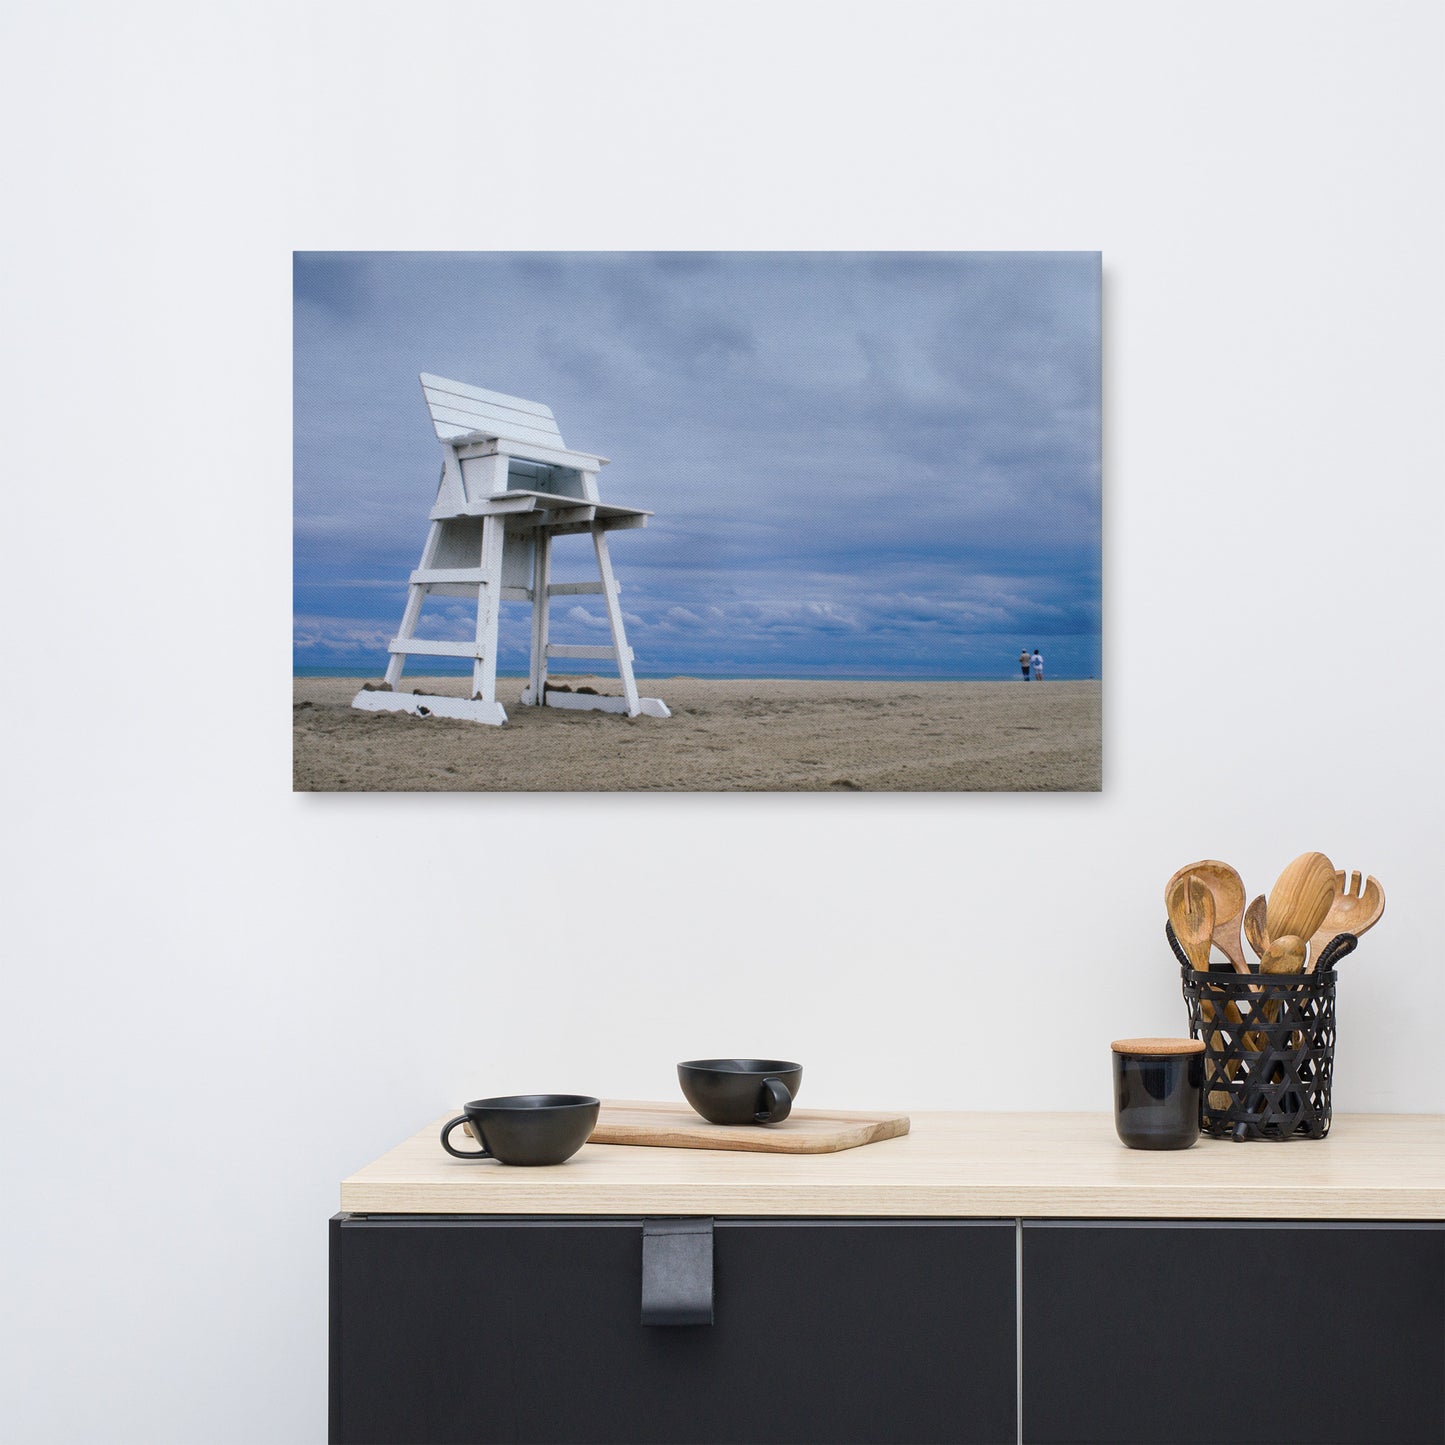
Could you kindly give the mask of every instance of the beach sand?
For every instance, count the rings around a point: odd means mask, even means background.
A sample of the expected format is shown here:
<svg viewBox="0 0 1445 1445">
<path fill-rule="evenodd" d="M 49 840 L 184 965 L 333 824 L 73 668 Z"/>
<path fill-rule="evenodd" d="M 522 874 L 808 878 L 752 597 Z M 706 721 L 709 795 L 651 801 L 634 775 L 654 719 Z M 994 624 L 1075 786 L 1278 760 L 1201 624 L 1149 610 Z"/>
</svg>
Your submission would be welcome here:
<svg viewBox="0 0 1445 1445">
<path fill-rule="evenodd" d="M 299 791 L 577 791 L 581 790 L 1092 791 L 1101 788 L 1101 684 L 1097 682 L 850 682 L 802 680 L 706 680 L 679 678 L 639 681 L 642 695 L 662 697 L 674 714 L 667 720 L 519 706 L 523 680 L 498 680 L 498 696 L 510 717 L 506 727 L 349 708 L 361 681 L 353 678 L 297 678 L 294 682 L 294 788 Z M 470 679 L 407 677 L 404 688 L 465 697 Z M 609 694 L 619 691 L 616 678 L 567 678 Z"/>
</svg>

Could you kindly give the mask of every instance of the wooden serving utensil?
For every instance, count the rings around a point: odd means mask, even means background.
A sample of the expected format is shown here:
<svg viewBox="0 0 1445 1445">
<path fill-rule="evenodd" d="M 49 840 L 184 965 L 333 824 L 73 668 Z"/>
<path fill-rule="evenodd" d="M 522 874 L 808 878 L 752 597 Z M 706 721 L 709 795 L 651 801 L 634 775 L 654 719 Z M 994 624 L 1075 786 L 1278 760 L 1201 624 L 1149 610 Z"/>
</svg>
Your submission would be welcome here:
<svg viewBox="0 0 1445 1445">
<path fill-rule="evenodd" d="M 1263 894 L 1251 901 L 1244 914 L 1243 927 L 1244 934 L 1256 956 L 1262 958 L 1268 949 L 1269 939 L 1267 920 L 1267 904 Z"/>
<path fill-rule="evenodd" d="M 1285 933 L 1282 938 L 1270 939 L 1270 944 L 1260 959 L 1260 974 L 1301 974 L 1305 969 L 1305 940 L 1296 933 Z M 1265 1000 L 1259 1014 L 1268 1023 L 1277 1023 L 1282 1005 L 1276 1001 Z M 1247 1039 L 1248 1047 L 1258 1052 L 1265 1047 L 1266 1035 L 1254 1035 L 1254 1043 Z M 1289 1036 L 1290 1047 L 1299 1048 L 1298 1032 Z"/>
<path fill-rule="evenodd" d="M 1244 957 L 1240 936 L 1241 924 L 1245 903 L 1245 889 L 1238 872 L 1228 864 L 1215 860 L 1201 860 L 1178 870 L 1170 879 L 1165 889 L 1166 907 L 1171 893 L 1181 878 L 1193 875 L 1208 888 L 1213 898 L 1214 918 L 1212 941 L 1226 956 L 1236 971 L 1243 973 L 1250 971 Z"/>
<path fill-rule="evenodd" d="M 1243 926 L 1244 934 L 1257 958 L 1262 960 L 1269 951 L 1270 943 L 1267 918 L 1267 903 L 1264 895 L 1260 895 L 1251 901 L 1245 912 Z M 1264 1036 L 1257 1033 L 1243 1035 L 1244 1045 L 1257 1052 L 1263 1045 Z"/>
<path fill-rule="evenodd" d="M 1321 928 L 1335 894 L 1335 871 L 1329 859 L 1322 853 L 1313 852 L 1300 855 L 1283 870 L 1268 897 L 1266 925 L 1272 940 L 1292 936 L 1308 941 Z"/>
<path fill-rule="evenodd" d="M 1191 873 L 1175 874 L 1166 891 L 1166 908 L 1176 939 L 1192 967 L 1198 972 L 1208 972 L 1210 948 L 1214 933 L 1215 919 L 1214 896 L 1207 884 Z M 1227 1092 L 1210 1089 L 1208 1099 L 1211 1107 L 1221 1109 L 1229 1108 L 1230 1098 Z M 1201 998 L 1200 1005 L 1201 1020 L 1206 1024 L 1212 1023 L 1215 1016 L 1213 1002 Z M 1214 1030 L 1210 1042 L 1217 1051 L 1222 1049 L 1221 1036 Z"/>
<path fill-rule="evenodd" d="M 1358 870 L 1351 875 L 1347 884 L 1344 870 L 1334 873 L 1335 891 L 1325 919 L 1310 939 L 1307 972 L 1313 972 L 1324 950 L 1335 937 L 1342 933 L 1350 933 L 1357 937 L 1375 925 L 1385 909 L 1385 898 L 1382 887 L 1372 875 L 1362 883 Z"/>
<path fill-rule="evenodd" d="M 1265 974 L 1300 974 L 1304 969 L 1306 943 L 1298 935 L 1285 935 L 1270 941 L 1260 961 L 1260 973 Z"/>
<path fill-rule="evenodd" d="M 1297 975 L 1304 970 L 1306 941 L 1295 935 L 1285 935 L 1269 942 L 1260 960 L 1260 974 Z M 1277 1022 L 1280 1012 L 1280 1003 L 1266 1000 L 1261 1007 L 1261 1017 L 1268 1022 Z M 1245 1045 L 1256 1052 L 1262 1050 L 1267 1040 L 1264 1034 L 1257 1032 L 1245 1036 Z"/>
<path fill-rule="evenodd" d="M 1214 898 L 1207 885 L 1190 873 L 1176 879 L 1166 896 L 1166 908 L 1177 939 L 1194 969 L 1201 972 L 1208 971 L 1209 953 L 1215 922 Z"/>
</svg>

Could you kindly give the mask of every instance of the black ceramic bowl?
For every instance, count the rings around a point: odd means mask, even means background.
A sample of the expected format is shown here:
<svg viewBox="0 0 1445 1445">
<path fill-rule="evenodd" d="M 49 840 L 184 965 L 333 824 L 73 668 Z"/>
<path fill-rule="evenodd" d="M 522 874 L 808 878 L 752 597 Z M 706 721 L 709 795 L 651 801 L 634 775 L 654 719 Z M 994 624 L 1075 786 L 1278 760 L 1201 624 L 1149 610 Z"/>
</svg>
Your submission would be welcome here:
<svg viewBox="0 0 1445 1445">
<path fill-rule="evenodd" d="M 678 1063 L 677 1070 L 682 1093 L 694 1110 L 711 1123 L 727 1125 L 774 1124 L 787 1118 L 801 1084 L 802 1066 L 788 1061 L 748 1059 L 709 1059 Z"/>
<path fill-rule="evenodd" d="M 464 1113 L 446 1123 L 441 1133 L 442 1146 L 456 1158 L 475 1159 L 494 1158 L 498 1163 L 521 1166 L 555 1165 L 564 1162 L 581 1148 L 595 1127 L 601 1103 L 597 1098 L 567 1094 L 535 1094 L 475 1100 L 464 1105 Z M 450 1144 L 449 1133 L 465 1121 L 480 1147 L 480 1152 L 458 1150 Z"/>
</svg>

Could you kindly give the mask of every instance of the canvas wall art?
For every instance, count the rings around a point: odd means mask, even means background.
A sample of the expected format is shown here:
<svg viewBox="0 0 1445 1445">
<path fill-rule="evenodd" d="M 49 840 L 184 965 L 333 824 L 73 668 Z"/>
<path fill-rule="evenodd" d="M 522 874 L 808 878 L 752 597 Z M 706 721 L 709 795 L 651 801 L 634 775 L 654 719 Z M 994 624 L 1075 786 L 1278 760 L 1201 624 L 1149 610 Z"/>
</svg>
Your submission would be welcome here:
<svg viewBox="0 0 1445 1445">
<path fill-rule="evenodd" d="M 1099 253 L 296 253 L 294 272 L 294 785 L 297 790 L 1088 791 L 1101 788 L 1101 269 Z"/>
</svg>

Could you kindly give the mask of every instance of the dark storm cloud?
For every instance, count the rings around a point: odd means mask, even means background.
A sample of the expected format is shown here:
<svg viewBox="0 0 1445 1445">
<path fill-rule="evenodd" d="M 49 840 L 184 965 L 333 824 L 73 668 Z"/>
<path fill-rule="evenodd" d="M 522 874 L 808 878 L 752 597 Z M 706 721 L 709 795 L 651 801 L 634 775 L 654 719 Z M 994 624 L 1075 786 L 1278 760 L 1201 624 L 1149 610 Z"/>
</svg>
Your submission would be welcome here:
<svg viewBox="0 0 1445 1445">
<path fill-rule="evenodd" d="M 440 460 L 415 377 L 423 369 L 549 403 L 569 444 L 615 458 L 601 476 L 604 497 L 654 508 L 652 525 L 614 540 L 640 665 L 649 670 L 908 672 L 1004 671 L 995 641 L 1077 636 L 1093 671 L 1099 623 L 1099 262 L 1096 254 L 686 254 L 654 255 L 329 255 L 298 258 L 296 329 L 296 558 L 298 663 L 380 660 L 400 612 L 406 574 L 415 564 Z M 600 625 L 595 609 L 559 613 L 559 641 Z M 435 626 L 467 635 L 466 607 L 435 603 Z M 525 658 L 521 628 L 507 628 L 512 663 Z"/>
</svg>

